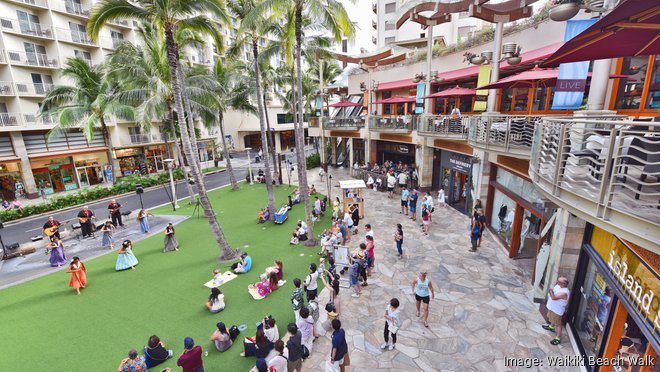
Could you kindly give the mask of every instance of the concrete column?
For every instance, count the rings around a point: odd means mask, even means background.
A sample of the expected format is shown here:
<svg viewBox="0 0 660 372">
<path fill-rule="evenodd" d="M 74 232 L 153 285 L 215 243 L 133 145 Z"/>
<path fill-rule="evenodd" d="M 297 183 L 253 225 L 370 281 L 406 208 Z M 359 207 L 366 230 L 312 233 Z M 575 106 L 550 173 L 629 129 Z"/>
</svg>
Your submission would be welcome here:
<svg viewBox="0 0 660 372">
<path fill-rule="evenodd" d="M 347 145 L 346 143 L 349 153 L 349 166 L 351 170 L 355 161 L 354 159 L 353 146 L 353 138 L 348 138 L 347 141 Z"/>
<path fill-rule="evenodd" d="M 22 132 L 18 131 L 14 131 L 9 133 L 16 156 L 20 158 L 21 173 L 24 186 L 29 198 L 36 198 L 38 195 L 38 189 L 32 172 L 30 163 L 24 141 L 23 142 Z"/>
<path fill-rule="evenodd" d="M 420 149 L 416 150 L 421 152 L 421 161 L 418 165 L 419 181 L 419 186 L 421 191 L 427 191 L 431 190 L 432 185 L 433 165 L 433 148 L 423 145 L 422 145 Z"/>
<path fill-rule="evenodd" d="M 281 142 L 280 134 L 279 132 L 275 132 L 274 136 L 274 144 L 275 152 L 278 153 L 283 153 L 284 151 L 284 149 L 282 149 Z"/>
<path fill-rule="evenodd" d="M 336 137 L 332 137 L 330 138 L 331 152 L 331 163 L 334 165 L 338 164 L 337 163 L 337 139 Z"/>
<path fill-rule="evenodd" d="M 487 200 L 488 187 L 490 174 L 491 170 L 488 152 L 480 152 L 475 152 L 474 156 L 480 158 L 479 164 L 474 164 L 473 167 L 478 167 L 480 172 L 479 171 L 478 177 L 473 177 L 474 191 L 474 196 L 473 200 L 480 199 L 483 203 L 487 203 L 492 202 Z"/>
<path fill-rule="evenodd" d="M 370 139 L 370 135 L 367 134 L 367 136 L 362 138 L 364 138 L 364 154 L 365 164 L 371 162 L 370 155 L 371 143 Z"/>
<path fill-rule="evenodd" d="M 492 69 L 490 82 L 496 82 L 499 78 L 499 61 L 501 57 L 502 42 L 503 32 L 503 22 L 498 22 L 496 25 L 494 40 L 493 60 L 491 62 Z M 487 109 L 488 112 L 496 112 L 497 104 L 497 89 L 491 89 L 488 94 Z"/>
<path fill-rule="evenodd" d="M 426 73 L 427 79 L 425 85 L 425 96 L 429 96 L 431 93 L 431 86 L 430 82 L 431 78 L 431 65 L 432 61 L 433 39 L 433 29 L 434 23 L 431 23 L 427 29 L 428 34 L 427 47 L 427 57 L 426 62 L 427 66 L 427 75 Z M 426 114 L 432 114 L 431 100 L 427 104 L 425 99 L 424 112 Z"/>
<path fill-rule="evenodd" d="M 605 110 L 605 102 L 609 81 L 609 77 L 611 69 L 611 59 L 605 59 L 603 60 L 598 60 L 594 61 L 589 93 L 587 101 L 586 110 L 590 111 L 595 110 Z"/>
</svg>

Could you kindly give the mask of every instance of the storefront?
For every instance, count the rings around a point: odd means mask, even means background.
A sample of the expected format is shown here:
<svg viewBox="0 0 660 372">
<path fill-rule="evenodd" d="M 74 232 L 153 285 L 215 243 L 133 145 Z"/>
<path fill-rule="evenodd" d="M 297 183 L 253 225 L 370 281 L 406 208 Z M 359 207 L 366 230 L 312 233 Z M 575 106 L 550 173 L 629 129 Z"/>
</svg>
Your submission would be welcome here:
<svg viewBox="0 0 660 372">
<path fill-rule="evenodd" d="M 8 161 L 0 163 L 0 193 L 3 200 L 12 200 L 20 196 L 25 196 L 25 189 L 21 174 L 20 161 Z"/>
<path fill-rule="evenodd" d="M 376 160 L 375 162 L 381 165 L 386 161 L 401 162 L 408 165 L 415 165 L 415 145 L 402 143 L 382 141 L 377 141 L 376 148 Z"/>
<path fill-rule="evenodd" d="M 140 159 L 143 155 L 138 148 L 128 148 L 124 149 L 115 149 L 115 155 L 119 163 L 120 168 L 122 176 L 129 176 L 136 172 L 140 170 Z"/>
<path fill-rule="evenodd" d="M 77 189 L 79 186 L 76 180 L 76 170 L 71 156 L 63 157 L 31 160 L 30 162 L 35 181 L 38 189 L 43 190 L 46 195 L 52 194 L 57 192 Z"/>
<path fill-rule="evenodd" d="M 509 249 L 509 257 L 526 258 L 535 258 L 542 243 L 540 233 L 555 209 L 545 207 L 541 196 L 530 181 L 511 171 L 491 163 L 490 176 L 485 214 L 491 231 Z"/>
<path fill-rule="evenodd" d="M 443 189 L 446 196 L 446 202 L 451 206 L 461 212 L 469 215 L 471 212 L 471 207 L 473 203 L 471 196 L 472 172 L 473 157 L 468 155 L 463 154 L 446 150 L 434 149 L 434 159 L 433 180 L 432 185 L 434 189 Z"/>
<path fill-rule="evenodd" d="M 572 333 L 582 355 L 586 357 L 598 357 L 613 360 L 619 368 L 600 368 L 601 371 L 619 370 L 628 371 L 655 371 L 658 367 L 649 366 L 650 359 L 657 356 L 660 327 L 660 283 L 658 274 L 660 266 L 660 256 L 633 244 L 624 241 L 602 229 L 588 225 L 585 231 L 585 238 L 578 264 L 577 276 L 573 286 L 568 318 Z M 633 364 L 641 360 L 648 368 Z M 588 370 L 597 370 L 592 365 Z"/>
<path fill-rule="evenodd" d="M 165 145 L 155 145 L 153 146 L 146 146 L 144 149 L 148 171 L 148 173 L 154 173 L 166 170 L 164 160 L 166 156 L 166 149 Z M 203 142 L 199 142 L 200 153 Z"/>
<path fill-rule="evenodd" d="M 73 158 L 77 179 L 80 187 L 92 186 L 106 182 L 105 181 L 104 167 L 108 162 L 106 153 L 90 153 L 92 154 L 74 155 Z"/>
</svg>

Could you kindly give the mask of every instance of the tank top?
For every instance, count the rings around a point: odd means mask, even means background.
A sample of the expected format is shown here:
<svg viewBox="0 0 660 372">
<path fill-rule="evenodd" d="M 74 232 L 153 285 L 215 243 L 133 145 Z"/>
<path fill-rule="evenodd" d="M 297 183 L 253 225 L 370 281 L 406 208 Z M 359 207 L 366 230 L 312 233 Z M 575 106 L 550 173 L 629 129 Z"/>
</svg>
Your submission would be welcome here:
<svg viewBox="0 0 660 372">
<path fill-rule="evenodd" d="M 568 288 L 563 288 L 556 284 L 553 290 L 555 295 L 558 296 L 563 293 L 567 293 L 566 299 L 562 299 L 554 300 L 550 297 L 548 297 L 547 305 L 547 309 L 551 310 L 551 311 L 560 316 L 562 316 L 564 313 L 568 303 L 568 299 L 570 295 L 570 292 Z"/>
<path fill-rule="evenodd" d="M 415 292 L 418 296 L 423 297 L 428 297 L 429 295 L 429 282 L 428 277 L 422 282 L 420 278 L 417 281 Z"/>
</svg>

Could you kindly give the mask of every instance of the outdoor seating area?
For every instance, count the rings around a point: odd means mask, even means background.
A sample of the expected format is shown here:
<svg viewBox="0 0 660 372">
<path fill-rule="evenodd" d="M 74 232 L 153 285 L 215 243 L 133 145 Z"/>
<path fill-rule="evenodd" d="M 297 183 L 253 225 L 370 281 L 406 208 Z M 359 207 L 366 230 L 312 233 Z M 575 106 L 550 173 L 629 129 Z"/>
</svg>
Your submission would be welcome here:
<svg viewBox="0 0 660 372">
<path fill-rule="evenodd" d="M 472 146 L 488 149 L 498 149 L 504 152 L 516 151 L 520 154 L 528 154 L 532 146 L 532 139 L 536 124 L 540 119 L 540 117 L 534 116 L 521 116 L 497 115 L 493 116 L 470 116 L 471 125 L 468 139 Z"/>
<path fill-rule="evenodd" d="M 407 115 L 404 116 L 391 116 L 387 117 L 383 116 L 370 116 L 370 129 L 375 130 L 390 130 L 406 131 L 410 132 L 415 128 L 414 124 L 419 116 Z"/>
<path fill-rule="evenodd" d="M 461 118 L 454 118 L 447 115 L 425 115 L 420 118 L 419 123 L 418 131 L 421 135 L 442 136 L 451 137 L 466 138 L 468 133 L 470 121 L 468 115 Z"/>
</svg>

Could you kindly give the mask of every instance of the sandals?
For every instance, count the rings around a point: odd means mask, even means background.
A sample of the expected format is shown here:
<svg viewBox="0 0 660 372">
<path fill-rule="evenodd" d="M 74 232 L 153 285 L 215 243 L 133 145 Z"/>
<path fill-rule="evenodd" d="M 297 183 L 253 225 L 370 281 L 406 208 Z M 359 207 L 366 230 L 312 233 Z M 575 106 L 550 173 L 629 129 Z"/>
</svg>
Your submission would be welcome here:
<svg viewBox="0 0 660 372">
<path fill-rule="evenodd" d="M 554 339 L 549 342 L 553 345 L 559 345 L 561 342 L 560 338 L 556 338 Z"/>
<path fill-rule="evenodd" d="M 549 331 L 554 332 L 555 332 L 555 326 L 551 324 L 546 324 L 542 325 L 542 328 Z"/>
</svg>

